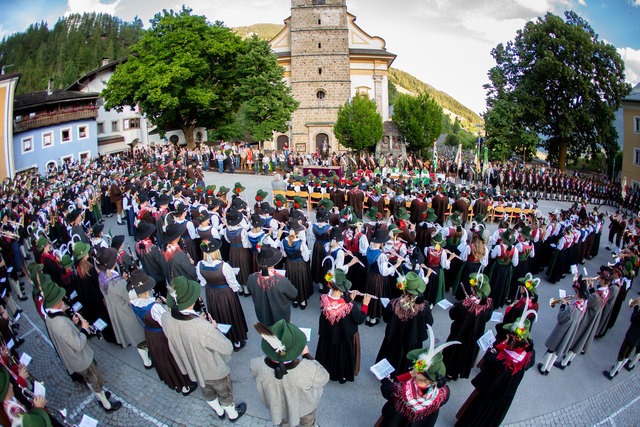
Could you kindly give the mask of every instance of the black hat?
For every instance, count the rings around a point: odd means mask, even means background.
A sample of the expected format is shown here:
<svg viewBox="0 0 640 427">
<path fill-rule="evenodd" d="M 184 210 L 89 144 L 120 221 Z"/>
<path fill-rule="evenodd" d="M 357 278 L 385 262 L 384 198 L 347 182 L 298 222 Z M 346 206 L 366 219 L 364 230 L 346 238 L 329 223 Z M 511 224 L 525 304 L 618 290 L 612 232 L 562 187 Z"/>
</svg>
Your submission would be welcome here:
<svg viewBox="0 0 640 427">
<path fill-rule="evenodd" d="M 237 225 L 241 222 L 243 218 L 242 214 L 239 212 L 235 210 L 231 210 L 226 214 L 227 223 L 229 226 L 233 226 Z"/>
<path fill-rule="evenodd" d="M 220 239 L 214 239 L 216 238 L 208 240 L 203 240 L 200 246 L 201 249 L 203 253 L 210 253 L 215 252 L 215 251 L 220 249 L 222 243 Z"/>
<path fill-rule="evenodd" d="M 316 221 L 319 222 L 323 222 L 327 221 L 330 217 L 331 213 L 322 207 L 321 207 L 317 210 L 316 215 Z"/>
<path fill-rule="evenodd" d="M 116 249 L 112 248 L 108 248 L 100 247 L 97 251 L 96 258 L 96 262 L 100 270 L 103 271 L 114 268 L 116 263 L 117 257 L 117 253 Z"/>
<path fill-rule="evenodd" d="M 186 229 L 186 224 L 179 224 L 175 223 L 166 226 L 165 233 L 165 242 L 170 243 L 177 239 L 183 235 Z"/>
<path fill-rule="evenodd" d="M 388 241 L 390 237 L 387 231 L 381 228 L 377 228 L 373 234 L 371 241 L 374 243 L 384 243 Z"/>
<path fill-rule="evenodd" d="M 140 205 L 141 204 L 149 201 L 149 198 L 147 194 L 143 192 L 141 192 L 138 194 L 137 201 Z"/>
<path fill-rule="evenodd" d="M 290 213 L 290 218 L 297 220 L 304 220 L 305 218 L 304 213 L 301 211 L 297 209 L 292 209 Z"/>
<path fill-rule="evenodd" d="M 209 211 L 205 210 L 201 210 L 203 211 L 200 211 L 198 216 L 197 218 L 200 223 L 202 223 L 210 219 L 212 215 Z"/>
<path fill-rule="evenodd" d="M 344 236 L 342 230 L 338 227 L 332 227 L 330 231 L 329 238 L 329 240 L 343 241 L 344 240 Z"/>
<path fill-rule="evenodd" d="M 290 219 L 287 226 L 289 230 L 292 230 L 297 233 L 305 229 L 298 221 L 294 219 Z"/>
<path fill-rule="evenodd" d="M 153 233 L 157 231 L 156 226 L 147 221 L 140 221 L 135 231 L 135 239 L 138 241 L 146 239 L 150 237 Z"/>
<path fill-rule="evenodd" d="M 104 224 L 95 224 L 92 229 L 92 236 L 95 237 L 99 237 L 102 232 L 104 228 Z"/>
<path fill-rule="evenodd" d="M 423 253 L 420 249 L 419 247 L 415 247 L 412 252 L 409 258 L 411 263 L 414 267 L 419 266 L 424 263 L 425 258 Z"/>
<path fill-rule="evenodd" d="M 117 250 L 119 250 L 125 240 L 125 236 L 123 235 L 117 235 L 112 238 L 112 240 L 111 247 Z"/>
<path fill-rule="evenodd" d="M 172 198 L 169 196 L 165 194 L 161 194 L 156 200 L 156 206 L 167 205 L 172 201 Z"/>
<path fill-rule="evenodd" d="M 280 251 L 275 249 L 271 246 L 265 244 L 257 256 L 257 262 L 260 267 L 273 267 L 281 261 L 282 255 Z"/>
<path fill-rule="evenodd" d="M 260 209 L 263 214 L 271 214 L 274 212 L 274 208 L 267 202 L 264 202 L 260 203 Z"/>
<path fill-rule="evenodd" d="M 141 269 L 136 269 L 131 273 L 127 287 L 127 290 L 134 290 L 138 296 L 154 288 L 156 283 L 155 279 L 145 274 L 145 272 Z"/>
<path fill-rule="evenodd" d="M 186 204 L 182 202 L 176 202 L 174 206 L 173 213 L 177 214 L 181 214 L 185 212 L 187 209 L 188 208 Z"/>
<path fill-rule="evenodd" d="M 82 213 L 81 209 L 77 208 L 68 213 L 66 217 L 66 219 L 67 223 L 71 223 L 77 219 L 80 215 Z"/>
<path fill-rule="evenodd" d="M 241 210 L 245 209 L 247 206 L 247 204 L 242 198 L 238 197 L 234 197 L 232 202 L 231 207 Z"/>
<path fill-rule="evenodd" d="M 259 214 L 255 214 L 255 213 L 251 215 L 251 226 L 254 228 L 258 228 L 263 226 L 265 222 L 264 219 L 261 218 Z"/>
</svg>

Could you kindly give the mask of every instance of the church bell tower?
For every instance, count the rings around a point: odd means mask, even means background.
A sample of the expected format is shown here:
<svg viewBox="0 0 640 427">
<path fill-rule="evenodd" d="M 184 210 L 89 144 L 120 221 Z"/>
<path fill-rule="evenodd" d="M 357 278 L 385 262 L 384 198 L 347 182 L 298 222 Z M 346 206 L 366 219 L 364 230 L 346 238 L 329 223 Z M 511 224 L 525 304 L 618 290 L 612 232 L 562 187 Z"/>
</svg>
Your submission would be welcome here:
<svg viewBox="0 0 640 427">
<path fill-rule="evenodd" d="M 296 151 L 304 145 L 307 152 L 319 151 L 325 155 L 338 150 L 338 143 L 333 133 L 333 126 L 336 122 L 338 110 L 349 98 L 351 91 L 349 45 L 349 35 L 346 0 L 292 0 L 290 24 L 291 50 L 291 81 L 292 95 L 301 103 L 292 118 L 292 140 L 291 148 Z M 328 153 L 321 152 L 324 146 Z"/>
</svg>

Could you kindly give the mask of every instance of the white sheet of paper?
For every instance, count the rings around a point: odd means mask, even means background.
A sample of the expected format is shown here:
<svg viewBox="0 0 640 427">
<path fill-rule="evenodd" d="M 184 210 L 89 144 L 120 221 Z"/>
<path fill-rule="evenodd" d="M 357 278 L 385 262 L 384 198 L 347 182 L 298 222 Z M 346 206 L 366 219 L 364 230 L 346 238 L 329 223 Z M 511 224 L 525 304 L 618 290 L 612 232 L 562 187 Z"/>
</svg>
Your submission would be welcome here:
<svg viewBox="0 0 640 427">
<path fill-rule="evenodd" d="M 32 358 L 30 355 L 25 352 L 20 356 L 19 363 L 27 367 L 32 359 Z"/>
<path fill-rule="evenodd" d="M 565 298 L 566 296 L 566 291 L 563 289 L 559 289 L 559 298 Z"/>
<path fill-rule="evenodd" d="M 498 323 L 503 321 L 504 315 L 502 312 L 497 311 L 493 311 L 492 314 L 490 321 L 494 322 L 498 322 Z"/>
<path fill-rule="evenodd" d="M 375 375 L 378 380 L 381 380 L 388 376 L 396 369 L 390 364 L 386 358 L 380 361 L 374 365 L 370 367 L 370 371 Z"/>
<path fill-rule="evenodd" d="M 286 275 L 286 270 L 282 269 L 282 270 L 277 269 L 273 270 L 279 275 L 284 276 Z"/>
<path fill-rule="evenodd" d="M 0 296 L 2 298 L 4 298 L 6 296 L 7 290 L 5 289 Z"/>
<path fill-rule="evenodd" d="M 46 390 L 44 386 L 41 382 L 35 381 L 34 380 L 34 384 L 33 391 L 34 395 L 39 396 L 46 397 Z"/>
<path fill-rule="evenodd" d="M 20 321 L 19 320 L 21 317 L 21 313 L 18 313 L 14 319 L 14 322 Z"/>
<path fill-rule="evenodd" d="M 446 310 L 452 307 L 455 304 L 453 304 L 449 301 L 446 299 L 444 299 L 437 303 L 437 305 Z"/>
<path fill-rule="evenodd" d="M 6 347 L 9 349 L 12 349 L 13 348 L 15 344 L 13 339 L 11 339 L 6 343 Z"/>
<path fill-rule="evenodd" d="M 495 337 L 493 332 L 492 330 L 488 330 L 484 335 L 479 338 L 477 342 L 482 351 L 487 351 L 495 341 Z"/>
<path fill-rule="evenodd" d="M 72 307 L 75 312 L 77 312 L 83 307 L 82 303 L 78 301 L 79 302 L 74 303 Z"/>
<path fill-rule="evenodd" d="M 383 306 L 383 307 L 387 308 L 385 307 L 389 304 L 390 300 L 391 299 L 382 297 L 381 299 L 380 297 L 380 301 Z"/>
<path fill-rule="evenodd" d="M 231 325 L 230 324 L 226 324 L 218 323 L 217 326 L 220 331 L 224 334 L 228 333 L 231 327 Z"/>
<path fill-rule="evenodd" d="M 79 423 L 77 427 L 97 427 L 98 423 L 98 421 L 97 420 L 90 417 L 85 414 L 83 414 L 82 418 Z"/>
<path fill-rule="evenodd" d="M 232 268 L 234 272 L 236 275 L 240 272 L 240 268 Z"/>
<path fill-rule="evenodd" d="M 69 296 L 70 299 L 72 300 L 76 298 L 77 296 L 77 291 L 74 290 Z"/>
<path fill-rule="evenodd" d="M 97 329 L 101 331 L 105 329 L 108 326 L 106 322 L 105 322 L 100 318 L 98 318 L 93 324 L 93 326 Z"/>
<path fill-rule="evenodd" d="M 312 333 L 312 329 L 310 328 L 298 328 L 305 334 L 307 342 L 310 342 L 311 340 Z"/>
<path fill-rule="evenodd" d="M 583 272 L 585 277 L 588 277 L 588 272 L 586 267 L 583 267 Z"/>
<path fill-rule="evenodd" d="M 570 268 L 571 274 L 576 275 L 578 274 L 578 269 L 577 265 L 574 264 L 573 266 L 572 264 Z"/>
</svg>

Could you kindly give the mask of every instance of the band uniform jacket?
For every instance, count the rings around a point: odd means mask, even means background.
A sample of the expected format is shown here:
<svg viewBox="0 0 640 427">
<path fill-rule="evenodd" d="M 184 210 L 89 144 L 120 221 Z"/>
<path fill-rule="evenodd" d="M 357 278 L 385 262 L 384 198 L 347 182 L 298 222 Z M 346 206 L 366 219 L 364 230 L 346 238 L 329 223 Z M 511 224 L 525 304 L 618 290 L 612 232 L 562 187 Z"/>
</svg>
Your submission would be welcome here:
<svg viewBox="0 0 640 427">
<path fill-rule="evenodd" d="M 568 351 L 569 347 L 573 341 L 583 315 L 583 311 L 579 310 L 575 305 L 568 305 L 562 304 L 557 315 L 557 323 L 545 342 L 545 345 L 550 352 L 554 352 L 560 357 Z"/>
<path fill-rule="evenodd" d="M 170 312 L 165 312 L 161 318 L 163 330 L 168 340 L 169 348 L 179 368 L 184 375 L 188 375 L 192 381 L 197 381 L 200 386 L 204 387 L 206 381 L 212 381 L 222 379 L 230 373 L 230 369 L 227 363 L 233 350 L 233 344 L 215 326 L 206 320 L 194 315 L 189 319 L 182 320 L 174 318 Z"/>
<path fill-rule="evenodd" d="M 119 186 L 116 182 L 112 182 L 111 187 L 110 185 L 109 195 L 110 201 L 111 203 L 115 203 L 122 200 L 123 196 L 122 197 L 122 192 Z"/>
<path fill-rule="evenodd" d="M 250 365 L 250 370 L 256 381 L 259 396 L 269 410 L 272 422 L 276 425 L 281 425 L 285 419 L 288 423 L 293 426 L 300 424 L 300 417 L 307 415 L 316 409 L 319 403 L 323 392 L 323 388 L 329 380 L 329 374 L 319 362 L 305 358 L 294 361 L 295 367 L 289 368 L 281 380 L 275 378 L 274 369 L 266 364 L 264 358 L 258 357 L 251 360 Z"/>
<path fill-rule="evenodd" d="M 130 302 L 128 293 L 126 289 L 127 281 L 121 276 L 107 277 L 106 273 L 101 272 L 99 276 L 100 288 L 104 297 L 111 323 L 117 342 L 124 347 L 131 345 L 136 345 L 145 340 L 144 330 L 133 312 Z"/>
<path fill-rule="evenodd" d="M 90 346 L 87 343 L 87 336 L 81 332 L 75 324 L 62 312 L 57 312 L 53 313 L 49 313 L 45 319 L 45 323 L 51 340 L 66 370 L 71 374 L 75 372 L 81 372 L 88 368 L 93 361 L 94 353 Z"/>
</svg>

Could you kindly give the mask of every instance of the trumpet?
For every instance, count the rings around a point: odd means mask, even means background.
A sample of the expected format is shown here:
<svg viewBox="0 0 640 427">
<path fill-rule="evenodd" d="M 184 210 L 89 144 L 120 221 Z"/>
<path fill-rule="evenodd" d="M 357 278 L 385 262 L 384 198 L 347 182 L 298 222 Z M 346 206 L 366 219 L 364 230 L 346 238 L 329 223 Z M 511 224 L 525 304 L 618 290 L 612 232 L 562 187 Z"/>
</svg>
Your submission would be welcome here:
<svg viewBox="0 0 640 427">
<path fill-rule="evenodd" d="M 0 236 L 15 240 L 18 240 L 19 238 L 18 234 L 16 233 L 5 230 L 0 230 Z"/>
<path fill-rule="evenodd" d="M 552 308 L 553 308 L 558 304 L 566 304 L 570 302 L 575 296 L 576 295 L 571 295 L 563 298 L 559 298 L 553 299 L 555 298 L 550 298 L 549 303 Z"/>
<path fill-rule="evenodd" d="M 48 411 L 54 411 L 58 413 L 62 418 L 65 425 L 70 425 L 65 421 L 67 417 L 67 412 L 66 408 L 59 409 L 51 405 L 49 401 L 46 401 L 45 409 Z M 33 404 L 35 400 L 36 396 L 32 391 L 25 387 L 18 386 L 23 396 L 29 401 Z"/>
<path fill-rule="evenodd" d="M 628 304 L 630 308 L 635 306 L 639 306 L 640 308 L 640 298 L 636 299 L 630 299 Z"/>
</svg>

